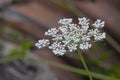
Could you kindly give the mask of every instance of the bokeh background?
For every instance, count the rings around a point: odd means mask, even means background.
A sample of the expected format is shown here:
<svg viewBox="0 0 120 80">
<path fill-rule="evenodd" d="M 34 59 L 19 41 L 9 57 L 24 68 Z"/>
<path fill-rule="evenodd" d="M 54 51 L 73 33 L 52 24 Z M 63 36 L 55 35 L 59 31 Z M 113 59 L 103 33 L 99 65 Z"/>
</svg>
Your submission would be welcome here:
<svg viewBox="0 0 120 80">
<path fill-rule="evenodd" d="M 58 23 L 59 19 L 66 18 L 73 18 L 74 22 L 77 22 L 77 18 L 80 17 L 86 17 L 94 21 L 97 19 L 101 19 L 105 21 L 106 22 L 105 26 L 103 30 L 106 32 L 107 36 L 108 37 L 104 40 L 96 43 L 90 50 L 83 52 L 83 56 L 84 56 L 90 70 L 91 71 L 112 77 L 120 79 L 120 0 L 0 0 L 0 80 L 88 80 L 90 79 L 86 76 L 82 75 L 69 71 L 65 70 L 61 68 L 55 67 L 55 65 L 60 66 L 57 64 L 51 65 L 50 64 L 43 61 L 45 60 L 62 64 L 64 64 L 78 68 L 83 69 L 85 69 L 84 68 L 78 57 L 76 53 L 67 53 L 66 55 L 62 56 L 58 56 L 54 55 L 51 51 L 46 48 L 42 49 L 39 49 L 35 47 L 35 43 L 40 39 L 45 38 L 44 33 L 47 29 L 54 27 L 59 27 Z M 32 56 L 33 56 L 44 60 L 40 62 L 39 61 L 31 60 L 27 60 L 23 57 L 27 55 Z M 102 80 L 100 79 L 94 78 L 94 80 Z"/>
</svg>

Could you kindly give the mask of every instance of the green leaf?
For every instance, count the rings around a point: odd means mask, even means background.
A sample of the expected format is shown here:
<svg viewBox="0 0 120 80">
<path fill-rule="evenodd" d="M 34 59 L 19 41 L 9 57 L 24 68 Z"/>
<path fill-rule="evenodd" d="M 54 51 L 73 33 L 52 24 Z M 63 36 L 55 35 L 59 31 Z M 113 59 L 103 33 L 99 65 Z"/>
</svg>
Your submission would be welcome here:
<svg viewBox="0 0 120 80">
<path fill-rule="evenodd" d="M 20 57 L 19 52 L 17 49 L 15 49 L 11 51 L 10 54 L 9 54 L 3 58 L 1 60 L 0 58 L 0 63 L 2 63 L 14 60 Z"/>
<path fill-rule="evenodd" d="M 10 52 L 11 53 L 6 56 L 19 56 L 19 52 L 21 52 L 17 49 L 14 49 Z"/>
<path fill-rule="evenodd" d="M 21 46 L 21 50 L 20 54 L 21 56 L 25 56 L 27 52 L 30 48 L 31 47 L 31 43 L 30 40 L 28 40 L 24 42 L 23 43 Z"/>
<path fill-rule="evenodd" d="M 22 50 L 26 52 L 26 51 L 30 49 L 31 45 L 31 43 L 28 39 L 27 41 L 23 42 L 22 47 L 21 45 Z"/>
<path fill-rule="evenodd" d="M 9 53 L 11 54 L 9 54 L 3 58 L 1 60 L 0 58 L 0 63 L 2 63 L 14 60 L 16 59 L 25 57 L 28 50 L 30 49 L 31 45 L 30 41 L 26 41 L 21 45 L 21 49 L 14 49 Z"/>
</svg>

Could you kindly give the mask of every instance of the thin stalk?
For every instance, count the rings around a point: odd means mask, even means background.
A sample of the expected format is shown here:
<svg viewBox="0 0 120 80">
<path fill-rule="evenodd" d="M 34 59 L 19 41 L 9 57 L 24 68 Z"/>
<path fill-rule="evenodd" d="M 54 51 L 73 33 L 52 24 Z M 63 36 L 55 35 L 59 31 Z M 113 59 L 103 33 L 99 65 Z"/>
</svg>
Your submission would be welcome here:
<svg viewBox="0 0 120 80">
<path fill-rule="evenodd" d="M 116 41 L 108 34 L 107 35 L 106 41 L 120 54 L 120 44 Z"/>
<path fill-rule="evenodd" d="M 77 68 L 63 64 L 55 62 L 48 60 L 43 59 L 36 57 L 35 57 L 31 55 L 27 55 L 27 56 L 23 58 L 26 60 L 33 60 L 39 62 L 45 63 L 49 65 L 54 66 L 58 68 L 59 68 L 73 72 L 81 75 L 88 76 L 88 75 L 87 71 L 86 71 L 82 69 Z M 108 76 L 98 73 L 92 72 L 90 72 L 91 76 L 97 79 L 106 80 L 120 80 L 120 79 L 118 79 Z M 0 64 L 11 61 L 16 60 L 19 58 L 17 57 L 11 57 L 13 58 L 8 58 L 7 60 L 3 58 L 4 59 L 0 59 Z"/>
<path fill-rule="evenodd" d="M 88 76 L 88 74 L 85 70 L 77 68 L 63 64 L 55 62 L 48 60 L 43 59 L 31 56 L 26 56 L 25 59 L 28 60 L 36 60 L 34 61 L 45 63 L 49 65 L 54 66 L 58 68 L 59 68 L 73 72 L 81 75 Z M 120 79 L 118 79 L 108 76 L 98 73 L 92 72 L 90 72 L 91 76 L 97 79 L 104 80 L 120 80 Z"/>
<path fill-rule="evenodd" d="M 82 63 L 85 69 L 88 74 L 90 80 L 93 80 L 89 70 L 85 61 L 84 58 L 81 53 L 80 49 L 78 47 L 78 56 L 79 56 Z"/>
</svg>

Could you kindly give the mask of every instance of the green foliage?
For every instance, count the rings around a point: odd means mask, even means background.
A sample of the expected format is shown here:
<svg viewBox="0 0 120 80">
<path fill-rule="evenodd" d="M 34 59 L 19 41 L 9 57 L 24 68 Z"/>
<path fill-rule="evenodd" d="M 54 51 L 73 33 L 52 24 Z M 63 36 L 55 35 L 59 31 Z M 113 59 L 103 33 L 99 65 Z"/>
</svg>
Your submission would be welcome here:
<svg viewBox="0 0 120 80">
<path fill-rule="evenodd" d="M 30 56 L 28 55 L 26 59 L 27 60 L 33 60 L 37 61 L 41 63 L 42 62 L 43 63 L 47 63 L 49 65 L 59 68 L 73 72 L 80 75 L 87 76 L 88 76 L 88 72 L 87 74 L 86 70 L 74 67 L 64 64 L 59 63 L 57 62 L 44 59 L 36 57 Z M 90 73 L 94 79 L 95 80 L 95 79 L 98 80 L 120 80 L 120 79 L 117 79 L 113 77 L 105 75 L 105 74 L 96 73 L 91 71 Z"/>
<path fill-rule="evenodd" d="M 16 49 L 18 48 L 12 50 L 8 55 L 1 59 L 0 58 L 0 63 L 2 63 L 14 60 L 21 58 L 27 57 L 26 56 L 27 52 L 30 48 L 31 47 L 31 43 L 28 39 L 27 41 L 23 42 L 21 46 L 20 45 L 20 49 Z"/>
<path fill-rule="evenodd" d="M 120 63 L 118 64 L 117 64 L 112 67 L 108 70 L 108 74 L 113 77 L 120 78 Z"/>
<path fill-rule="evenodd" d="M 24 42 L 23 43 L 21 46 L 21 56 L 26 56 L 26 52 L 29 50 L 31 46 L 31 42 L 28 40 Z"/>
</svg>

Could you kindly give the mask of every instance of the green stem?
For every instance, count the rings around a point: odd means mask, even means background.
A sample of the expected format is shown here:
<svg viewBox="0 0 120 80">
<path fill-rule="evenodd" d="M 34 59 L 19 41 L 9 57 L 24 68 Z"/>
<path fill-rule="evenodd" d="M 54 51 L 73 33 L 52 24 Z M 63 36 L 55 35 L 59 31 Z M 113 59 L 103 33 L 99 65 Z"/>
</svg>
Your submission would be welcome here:
<svg viewBox="0 0 120 80">
<path fill-rule="evenodd" d="M 56 62 L 55 62 L 48 60 L 39 58 L 35 56 L 35 57 L 32 55 L 27 55 L 27 56 L 23 58 L 26 60 L 33 60 L 39 62 L 45 63 L 49 65 L 53 66 L 66 70 L 76 73 L 81 75 L 88 76 L 88 74 L 85 70 L 73 67 L 63 64 Z M 90 72 L 91 76 L 97 79 L 106 80 L 120 80 L 120 79 L 118 79 L 108 76 L 98 73 L 92 72 Z M 19 58 L 17 57 L 12 58 L 14 57 L 7 59 L 7 60 L 3 58 L 4 59 L 0 59 L 0 64 L 10 61 L 16 60 Z"/>
<path fill-rule="evenodd" d="M 55 62 L 48 60 L 43 59 L 31 56 L 26 56 L 26 58 L 24 59 L 29 60 L 34 60 L 40 62 L 45 63 L 49 65 L 53 66 L 66 70 L 76 73 L 81 75 L 88 76 L 88 74 L 85 70 L 77 68 L 63 64 L 56 62 Z M 92 76 L 93 77 L 97 79 L 106 80 L 120 80 L 120 79 L 118 79 L 108 76 L 100 74 L 101 73 L 90 72 L 90 73 Z"/>
<path fill-rule="evenodd" d="M 88 74 L 90 80 L 93 80 L 89 70 L 85 61 L 84 58 L 81 53 L 80 49 L 78 47 L 78 54 L 83 65 L 85 69 Z"/>
</svg>

